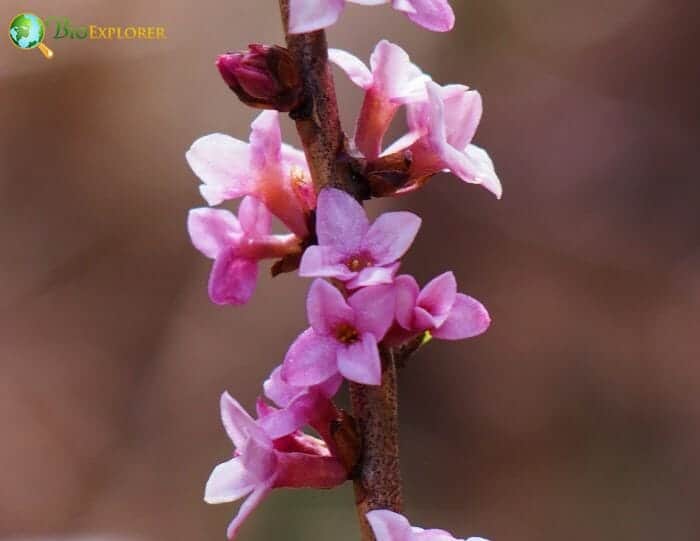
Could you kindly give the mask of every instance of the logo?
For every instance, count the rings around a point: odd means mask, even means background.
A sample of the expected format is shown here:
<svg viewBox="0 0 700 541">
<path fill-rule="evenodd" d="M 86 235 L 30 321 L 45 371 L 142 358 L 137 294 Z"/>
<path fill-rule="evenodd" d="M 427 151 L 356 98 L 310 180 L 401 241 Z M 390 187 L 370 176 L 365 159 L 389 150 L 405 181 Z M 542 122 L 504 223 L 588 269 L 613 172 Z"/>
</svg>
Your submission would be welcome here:
<svg viewBox="0 0 700 541">
<path fill-rule="evenodd" d="M 47 59 L 52 59 L 54 52 L 43 43 L 45 35 L 45 25 L 41 18 L 31 13 L 21 13 L 12 19 L 9 29 L 9 36 L 12 43 L 18 48 L 22 50 L 28 50 L 38 48 Z"/>
<path fill-rule="evenodd" d="M 35 14 L 29 13 L 21 13 L 12 19 L 9 29 L 9 36 L 12 43 L 15 47 L 24 50 L 38 48 L 47 59 L 51 59 L 55 53 L 44 43 L 48 28 L 53 27 L 52 39 L 57 40 L 67 38 L 71 40 L 163 40 L 167 39 L 165 28 L 161 26 L 131 26 L 123 27 L 119 26 L 83 25 L 75 25 L 66 17 L 49 17 L 43 20 Z"/>
</svg>

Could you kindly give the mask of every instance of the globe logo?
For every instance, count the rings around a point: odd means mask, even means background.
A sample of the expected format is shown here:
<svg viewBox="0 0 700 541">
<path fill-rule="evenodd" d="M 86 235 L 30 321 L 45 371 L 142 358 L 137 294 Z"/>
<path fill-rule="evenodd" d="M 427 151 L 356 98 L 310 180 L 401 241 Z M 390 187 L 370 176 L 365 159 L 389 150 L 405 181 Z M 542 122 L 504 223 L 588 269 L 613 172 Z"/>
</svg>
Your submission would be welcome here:
<svg viewBox="0 0 700 541">
<path fill-rule="evenodd" d="M 12 19 L 9 29 L 9 36 L 12 43 L 19 49 L 26 50 L 38 48 L 48 60 L 53 57 L 53 51 L 44 44 L 43 40 L 45 36 L 45 27 L 41 18 L 31 13 L 21 13 Z"/>
</svg>

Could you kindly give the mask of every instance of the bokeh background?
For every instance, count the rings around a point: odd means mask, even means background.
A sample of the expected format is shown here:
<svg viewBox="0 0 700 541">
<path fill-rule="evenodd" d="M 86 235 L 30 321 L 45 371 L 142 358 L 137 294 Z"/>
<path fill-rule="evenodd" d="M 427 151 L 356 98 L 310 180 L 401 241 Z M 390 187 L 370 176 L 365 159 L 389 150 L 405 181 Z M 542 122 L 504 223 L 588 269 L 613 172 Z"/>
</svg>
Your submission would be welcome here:
<svg viewBox="0 0 700 541">
<path fill-rule="evenodd" d="M 329 41 L 366 58 L 381 36 L 400 44 L 440 82 L 465 82 L 483 92 L 486 112 L 476 141 L 490 150 L 506 190 L 502 201 L 448 176 L 434 178 L 423 191 L 405 198 L 369 202 L 370 213 L 399 207 L 421 213 L 425 224 L 403 267 L 423 281 L 446 269 L 455 269 L 461 288 L 487 303 L 495 322 L 486 336 L 460 343 L 433 342 L 401 374 L 401 432 L 407 513 L 414 523 L 502 541 L 697 539 L 700 535 L 700 235 L 698 157 L 698 27 L 693 0 L 489 0 L 453 0 L 458 17 L 457 29 L 446 36 L 423 31 L 389 9 L 350 6 Z M 305 324 L 304 299 L 308 282 L 292 275 L 262 279 L 252 303 L 245 309 L 215 307 L 208 301 L 205 286 L 210 263 L 189 245 L 185 229 L 186 209 L 203 204 L 183 154 L 195 138 L 217 130 L 245 139 L 254 113 L 240 105 L 220 80 L 212 62 L 217 54 L 253 43 L 282 41 L 275 1 L 138 1 L 74 0 L 35 2 L 1 2 L 0 21 L 23 11 L 69 18 L 77 24 L 167 26 L 166 42 L 47 41 L 57 56 L 49 63 L 37 52 L 17 52 L 4 37 L 0 49 L 0 512 L 0 539 L 103 539 L 147 541 L 220 540 L 236 506 L 205 506 L 201 494 L 210 469 L 231 451 L 218 419 L 217 398 L 225 388 L 250 407 L 263 379 Z M 358 539 L 350 485 L 330 492 L 276 491 L 246 526 L 241 539 Z M 351 130 L 361 93 L 336 72 L 345 126 Z M 293 127 L 284 119 L 289 142 L 297 143 Z"/>
</svg>

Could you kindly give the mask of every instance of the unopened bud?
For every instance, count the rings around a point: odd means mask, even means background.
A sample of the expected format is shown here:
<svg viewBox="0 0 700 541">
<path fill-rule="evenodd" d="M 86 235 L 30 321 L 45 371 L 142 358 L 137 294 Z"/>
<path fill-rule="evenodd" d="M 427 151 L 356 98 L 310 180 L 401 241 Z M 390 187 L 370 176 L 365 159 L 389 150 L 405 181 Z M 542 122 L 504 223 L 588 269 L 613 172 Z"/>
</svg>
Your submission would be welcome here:
<svg viewBox="0 0 700 541">
<path fill-rule="evenodd" d="M 243 103 L 256 108 L 277 110 L 283 112 L 288 112 L 296 108 L 301 101 L 302 83 L 293 60 L 287 49 L 281 47 L 258 44 L 251 44 L 247 51 L 223 54 L 218 57 L 216 64 L 225 82 L 237 95 Z"/>
</svg>

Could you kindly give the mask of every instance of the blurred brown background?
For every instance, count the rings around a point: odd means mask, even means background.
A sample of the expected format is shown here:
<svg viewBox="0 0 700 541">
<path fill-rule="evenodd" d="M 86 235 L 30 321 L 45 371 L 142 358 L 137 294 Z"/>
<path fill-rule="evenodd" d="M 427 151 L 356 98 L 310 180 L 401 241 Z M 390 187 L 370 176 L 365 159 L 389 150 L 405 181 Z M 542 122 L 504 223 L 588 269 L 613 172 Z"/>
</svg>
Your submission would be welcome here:
<svg viewBox="0 0 700 541">
<path fill-rule="evenodd" d="M 403 266 L 422 280 L 454 268 L 462 289 L 485 301 L 495 321 L 485 336 L 461 343 L 433 342 L 401 373 L 403 465 L 407 511 L 413 522 L 500 541 L 699 539 L 700 535 L 700 328 L 700 188 L 695 171 L 698 137 L 698 25 L 691 0 L 561 0 L 453 0 L 459 18 L 455 32 L 441 36 L 420 29 L 389 9 L 351 6 L 328 38 L 364 58 L 382 36 L 399 43 L 440 82 L 465 82 L 483 92 L 486 113 L 476 141 L 492 153 L 506 191 L 502 201 L 450 177 L 436 178 L 418 195 L 368 204 L 372 214 L 389 207 L 412 209 L 424 216 L 424 228 Z M 308 282 L 291 275 L 262 280 L 252 303 L 246 309 L 218 308 L 207 301 L 205 285 L 210 263 L 189 245 L 184 225 L 187 208 L 203 205 L 183 155 L 195 137 L 218 130 L 246 139 L 253 112 L 238 104 L 213 69 L 216 54 L 254 41 L 279 42 L 282 36 L 274 1 L 162 2 L 68 0 L 61 2 L 2 2 L 0 21 L 23 11 L 69 18 L 77 24 L 165 25 L 167 42 L 47 41 L 57 55 L 48 63 L 37 51 L 17 52 L 4 37 L 0 52 L 0 310 L 0 539 L 94 534 L 144 540 L 220 540 L 235 506 L 205 506 L 202 488 L 212 466 L 231 451 L 218 420 L 217 400 L 224 388 L 251 407 L 261 382 L 305 324 L 304 298 Z M 246 526 L 242 539 L 357 539 L 350 486 L 329 493 L 277 491 Z M 351 130 L 361 93 L 337 73 L 346 127 Z M 292 128 L 285 119 L 288 141 L 297 143 Z"/>
</svg>

